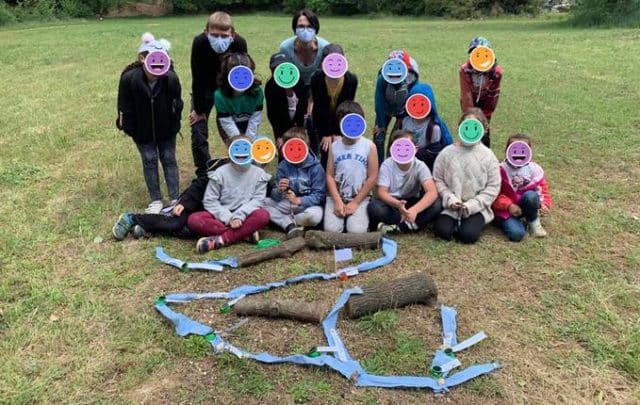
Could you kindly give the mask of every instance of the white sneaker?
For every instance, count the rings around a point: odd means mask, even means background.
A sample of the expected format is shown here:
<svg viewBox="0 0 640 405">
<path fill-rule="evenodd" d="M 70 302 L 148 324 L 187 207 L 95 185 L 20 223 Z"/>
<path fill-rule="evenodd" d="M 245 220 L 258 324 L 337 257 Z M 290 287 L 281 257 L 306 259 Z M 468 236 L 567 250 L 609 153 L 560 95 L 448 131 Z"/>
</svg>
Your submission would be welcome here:
<svg viewBox="0 0 640 405">
<path fill-rule="evenodd" d="M 537 218 L 537 219 L 529 223 L 529 231 L 532 236 L 540 238 L 548 236 L 547 235 L 547 233 L 543 227 L 542 228 L 541 222 L 539 218 Z"/>
<path fill-rule="evenodd" d="M 162 200 L 156 200 L 151 202 L 145 210 L 146 215 L 147 214 L 159 214 L 163 208 L 163 204 Z"/>
</svg>

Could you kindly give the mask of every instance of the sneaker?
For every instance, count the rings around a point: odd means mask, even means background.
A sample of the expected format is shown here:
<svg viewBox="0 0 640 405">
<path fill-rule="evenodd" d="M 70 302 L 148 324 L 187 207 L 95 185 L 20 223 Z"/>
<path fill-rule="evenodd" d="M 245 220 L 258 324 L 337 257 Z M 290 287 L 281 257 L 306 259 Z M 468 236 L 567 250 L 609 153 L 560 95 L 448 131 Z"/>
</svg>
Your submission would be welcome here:
<svg viewBox="0 0 640 405">
<path fill-rule="evenodd" d="M 304 228 L 300 226 L 296 226 L 292 224 L 292 225 L 287 228 L 287 232 L 286 236 L 286 240 L 298 237 L 302 237 L 304 234 Z"/>
<path fill-rule="evenodd" d="M 203 254 L 211 250 L 214 250 L 223 246 L 222 239 L 218 236 L 212 236 L 200 238 L 197 242 L 196 249 L 198 253 Z"/>
<path fill-rule="evenodd" d="M 134 225 L 132 230 L 131 232 L 134 239 L 139 239 L 145 236 L 145 231 L 140 225 L 136 224 L 137 225 Z"/>
<path fill-rule="evenodd" d="M 250 235 L 245 238 L 245 242 L 246 241 L 253 244 L 257 244 L 260 240 L 260 236 L 258 231 L 255 231 Z"/>
<path fill-rule="evenodd" d="M 162 200 L 153 200 L 148 206 L 145 210 L 146 215 L 147 214 L 159 214 L 163 208 L 163 204 Z"/>
<path fill-rule="evenodd" d="M 396 233 L 400 231 L 398 225 L 389 225 L 382 222 L 378 224 L 377 230 L 383 234 L 384 235 L 388 233 Z"/>
<path fill-rule="evenodd" d="M 112 229 L 112 233 L 115 239 L 121 242 L 127 235 L 131 231 L 133 224 L 130 214 L 125 212 L 125 213 L 121 214 L 117 221 L 114 225 Z"/>
<path fill-rule="evenodd" d="M 532 236 L 540 238 L 548 236 L 546 230 L 542 227 L 541 222 L 539 218 L 537 218 L 537 219 L 529 223 L 529 231 Z"/>
<path fill-rule="evenodd" d="M 161 212 L 166 215 L 172 215 L 173 210 L 176 205 L 177 205 L 178 201 L 177 199 L 172 199 L 168 204 L 168 205 L 163 208 L 162 208 Z"/>
</svg>

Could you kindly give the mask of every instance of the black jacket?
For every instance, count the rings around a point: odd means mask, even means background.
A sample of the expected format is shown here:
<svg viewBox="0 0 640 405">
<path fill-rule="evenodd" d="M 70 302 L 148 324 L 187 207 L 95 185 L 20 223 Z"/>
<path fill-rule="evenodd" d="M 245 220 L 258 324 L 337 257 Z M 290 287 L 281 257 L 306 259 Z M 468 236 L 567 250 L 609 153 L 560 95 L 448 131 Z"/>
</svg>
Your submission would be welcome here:
<svg viewBox="0 0 640 405">
<path fill-rule="evenodd" d="M 149 86 L 143 67 L 139 66 L 126 72 L 121 75 L 118 92 L 118 120 L 117 125 L 138 144 L 145 144 L 168 139 L 175 136 L 179 131 L 183 102 L 181 98 L 181 87 L 178 77 L 174 71 L 170 70 L 166 76 L 158 79 L 153 89 Z"/>
<path fill-rule="evenodd" d="M 306 113 L 308 102 L 308 95 L 304 83 L 300 80 L 296 86 L 292 89 L 298 98 L 298 102 L 293 120 L 289 116 L 288 104 L 286 90 L 277 85 L 272 77 L 267 82 L 265 86 L 265 98 L 266 102 L 267 116 L 273 130 L 274 138 L 279 139 L 289 129 L 294 126 L 303 127 L 304 123 L 304 117 Z"/>
<path fill-rule="evenodd" d="M 217 80 L 223 54 L 218 54 L 212 49 L 207 36 L 204 32 L 194 37 L 192 45 L 191 58 L 192 86 L 193 108 L 198 114 L 208 113 L 213 105 L 213 96 L 215 91 L 218 87 Z M 244 38 L 236 34 L 233 41 L 226 53 L 241 52 L 247 53 L 247 44 Z"/>
<path fill-rule="evenodd" d="M 330 100 L 325 82 L 325 74 L 321 71 L 317 71 L 312 76 L 310 85 L 313 102 L 312 116 L 314 129 L 316 130 L 319 138 L 332 135 L 340 135 L 340 129 L 335 114 L 330 111 Z M 342 89 L 337 102 L 336 107 L 346 100 L 354 101 L 358 84 L 358 80 L 356 75 L 350 72 L 346 72 Z"/>
</svg>

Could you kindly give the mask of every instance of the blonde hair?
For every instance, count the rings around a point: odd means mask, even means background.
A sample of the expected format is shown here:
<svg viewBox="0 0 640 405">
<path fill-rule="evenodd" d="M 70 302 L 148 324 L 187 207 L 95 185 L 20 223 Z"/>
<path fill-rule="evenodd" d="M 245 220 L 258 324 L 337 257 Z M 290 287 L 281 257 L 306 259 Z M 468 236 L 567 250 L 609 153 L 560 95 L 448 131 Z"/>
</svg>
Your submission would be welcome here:
<svg viewBox="0 0 640 405">
<path fill-rule="evenodd" d="M 227 12 L 217 11 L 210 15 L 207 20 L 207 24 L 205 29 L 207 30 L 211 28 L 216 29 L 223 31 L 232 30 L 230 31 L 235 32 L 235 31 L 231 17 Z"/>
</svg>

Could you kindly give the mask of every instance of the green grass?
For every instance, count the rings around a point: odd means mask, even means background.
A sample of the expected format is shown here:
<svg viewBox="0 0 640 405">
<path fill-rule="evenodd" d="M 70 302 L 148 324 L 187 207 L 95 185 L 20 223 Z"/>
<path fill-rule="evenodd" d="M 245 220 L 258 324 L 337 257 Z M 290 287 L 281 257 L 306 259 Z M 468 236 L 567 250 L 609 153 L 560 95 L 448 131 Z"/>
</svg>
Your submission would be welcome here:
<svg viewBox="0 0 640 405">
<path fill-rule="evenodd" d="M 190 85 L 189 56 L 192 38 L 203 27 L 205 16 L 156 19 L 131 19 L 19 25 L 0 28 L 0 72 L 5 81 L 0 112 L 0 307 L 0 402 L 278 402 L 417 403 L 426 400 L 423 391 L 360 390 L 333 372 L 286 365 L 266 366 L 226 355 L 218 357 L 198 338 L 180 339 L 151 307 L 156 296 L 177 291 L 225 291 L 244 283 L 264 283 L 303 271 L 332 269 L 329 254 L 314 252 L 222 274 L 182 273 L 155 262 L 152 249 L 159 244 L 178 257 L 196 259 L 192 242 L 162 238 L 114 243 L 109 234 L 112 225 L 122 211 L 144 209 L 148 200 L 134 144 L 114 129 L 117 80 L 123 67 L 134 59 L 140 34 L 148 30 L 173 42 L 173 55 L 187 105 Z M 361 79 L 357 97 L 364 107 L 370 127 L 373 123 L 373 84 L 378 67 L 390 49 L 404 47 L 420 62 L 421 78 L 432 84 L 442 116 L 452 129 L 459 115 L 457 66 L 464 60 L 467 41 L 480 34 L 491 39 L 505 72 L 500 103 L 492 123 L 493 149 L 500 158 L 505 139 L 513 131 L 533 134 L 535 159 L 545 168 L 556 204 L 546 224 L 548 239 L 512 244 L 491 227 L 474 247 L 436 241 L 430 234 L 397 237 L 400 255 L 392 265 L 344 284 L 351 286 L 425 270 L 437 280 L 440 301 L 458 308 L 461 339 L 483 329 L 490 337 L 462 355 L 464 365 L 500 360 L 504 369 L 447 393 L 454 403 L 547 402 L 552 398 L 571 403 L 598 402 L 622 403 L 640 401 L 640 317 L 640 209 L 636 203 L 640 190 L 640 119 L 636 111 L 640 93 L 636 60 L 629 56 L 639 40 L 637 29 L 571 29 L 554 18 L 447 21 L 400 18 L 322 18 L 322 35 L 344 46 L 352 69 Z M 381 312 L 362 321 L 340 321 L 350 352 L 370 369 L 386 373 L 427 374 L 427 360 L 440 343 L 438 310 L 418 307 Z M 313 326 L 252 321 L 232 338 L 271 352 L 304 352 L 321 343 Z M 291 35 L 289 16 L 236 17 L 237 30 L 246 37 L 260 77 L 268 78 L 267 60 L 282 39 Z M 340 283 L 307 283 L 269 294 L 331 304 L 343 287 Z M 189 129 L 185 127 L 177 145 L 183 187 L 192 175 Z M 196 314 L 200 321 L 222 329 L 217 301 Z M 219 253 L 224 256 L 250 249 L 240 244 Z M 219 153 L 221 144 L 212 130 L 211 145 Z M 370 260 L 376 253 L 366 252 L 357 257 Z"/>
</svg>

